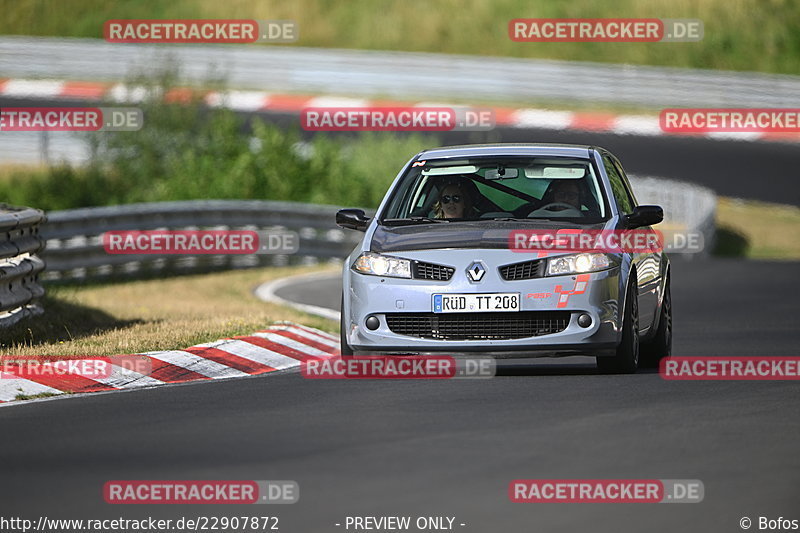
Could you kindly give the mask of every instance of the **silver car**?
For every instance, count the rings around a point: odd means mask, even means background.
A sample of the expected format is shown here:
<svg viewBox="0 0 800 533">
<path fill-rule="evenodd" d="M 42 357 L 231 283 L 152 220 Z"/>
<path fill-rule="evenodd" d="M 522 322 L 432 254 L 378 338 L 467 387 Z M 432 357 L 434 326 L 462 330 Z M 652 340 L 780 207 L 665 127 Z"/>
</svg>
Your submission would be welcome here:
<svg viewBox="0 0 800 533">
<path fill-rule="evenodd" d="M 595 355 L 600 371 L 631 374 L 641 366 L 653 366 L 671 351 L 670 263 L 663 250 L 650 248 L 566 251 L 524 248 L 525 236 L 565 232 L 603 234 L 634 230 L 647 231 L 664 218 L 660 206 L 639 206 L 620 162 L 610 153 L 600 147 L 546 144 L 493 144 L 447 147 L 423 151 L 411 159 L 396 177 L 372 219 L 359 209 L 344 209 L 337 213 L 338 226 L 365 232 L 363 238 L 344 264 L 341 315 L 341 354 L 482 354 L 500 357 Z"/>
</svg>

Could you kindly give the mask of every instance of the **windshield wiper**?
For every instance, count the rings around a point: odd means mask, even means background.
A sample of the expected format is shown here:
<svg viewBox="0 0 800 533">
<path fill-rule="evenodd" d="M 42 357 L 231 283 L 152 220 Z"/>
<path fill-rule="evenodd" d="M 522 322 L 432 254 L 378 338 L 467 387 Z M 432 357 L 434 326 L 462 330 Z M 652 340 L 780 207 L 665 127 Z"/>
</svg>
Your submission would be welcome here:
<svg viewBox="0 0 800 533">
<path fill-rule="evenodd" d="M 451 221 L 443 218 L 442 219 L 418 216 L 411 216 L 413 217 L 401 218 L 384 219 L 383 222 L 386 225 L 394 225 L 438 223 L 446 223 Z"/>
</svg>

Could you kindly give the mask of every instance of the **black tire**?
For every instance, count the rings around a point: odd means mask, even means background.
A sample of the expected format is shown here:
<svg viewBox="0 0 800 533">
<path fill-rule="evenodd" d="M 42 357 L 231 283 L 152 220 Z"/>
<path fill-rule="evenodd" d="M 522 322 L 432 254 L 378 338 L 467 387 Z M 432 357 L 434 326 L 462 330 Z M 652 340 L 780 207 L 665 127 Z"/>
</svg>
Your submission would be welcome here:
<svg viewBox="0 0 800 533">
<path fill-rule="evenodd" d="M 638 330 L 638 310 L 637 281 L 633 273 L 629 282 L 627 295 L 625 299 L 625 307 L 623 319 L 622 334 L 615 356 L 597 357 L 596 360 L 598 369 L 603 373 L 626 374 L 633 374 L 638 370 L 640 348 Z"/>
<path fill-rule="evenodd" d="M 670 280 L 668 276 L 666 283 L 659 320 L 659 325 L 655 336 L 650 340 L 641 344 L 640 353 L 640 365 L 645 368 L 657 368 L 662 359 L 671 355 L 672 343 L 672 312 L 671 301 Z"/>
<path fill-rule="evenodd" d="M 346 340 L 344 318 L 344 309 L 343 296 L 342 298 L 340 308 L 340 351 L 342 357 L 352 357 L 354 353 L 350 346 L 347 344 Z"/>
</svg>

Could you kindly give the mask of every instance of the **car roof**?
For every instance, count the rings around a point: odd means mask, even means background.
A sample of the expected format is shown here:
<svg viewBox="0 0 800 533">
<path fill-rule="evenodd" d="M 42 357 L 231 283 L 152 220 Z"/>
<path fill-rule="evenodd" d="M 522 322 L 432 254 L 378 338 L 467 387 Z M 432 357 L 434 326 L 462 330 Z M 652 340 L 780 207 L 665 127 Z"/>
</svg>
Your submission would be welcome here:
<svg viewBox="0 0 800 533">
<path fill-rule="evenodd" d="M 442 147 L 425 150 L 419 154 L 418 159 L 438 159 L 472 157 L 493 156 L 557 156 L 583 158 L 588 158 L 591 151 L 596 150 L 594 146 L 547 143 L 498 143 L 494 144 L 478 144 Z"/>
</svg>

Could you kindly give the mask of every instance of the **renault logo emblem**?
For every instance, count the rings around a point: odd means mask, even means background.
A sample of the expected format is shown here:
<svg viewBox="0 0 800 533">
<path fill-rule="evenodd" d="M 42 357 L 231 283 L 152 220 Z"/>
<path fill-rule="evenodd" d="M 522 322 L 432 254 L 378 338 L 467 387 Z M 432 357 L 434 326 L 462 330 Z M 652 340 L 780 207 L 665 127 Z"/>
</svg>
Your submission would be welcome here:
<svg viewBox="0 0 800 533">
<path fill-rule="evenodd" d="M 486 270 L 482 263 L 478 261 L 475 261 L 468 267 L 467 272 L 469 279 L 473 282 L 477 282 L 481 281 L 486 271 Z"/>
</svg>

